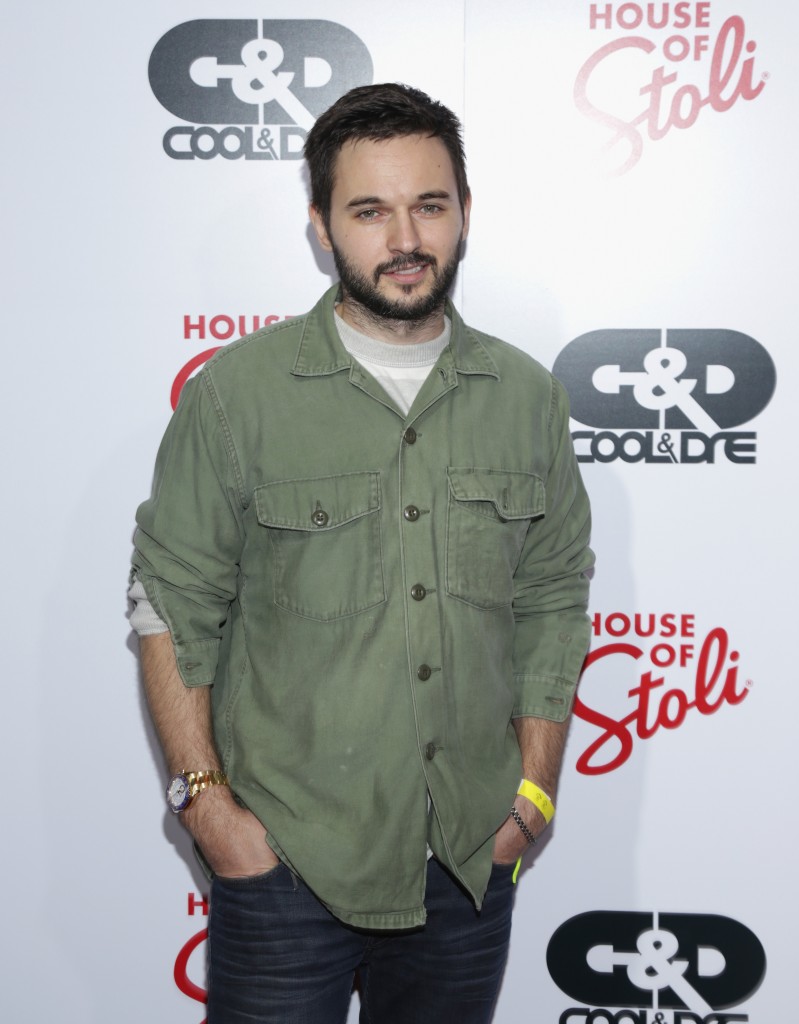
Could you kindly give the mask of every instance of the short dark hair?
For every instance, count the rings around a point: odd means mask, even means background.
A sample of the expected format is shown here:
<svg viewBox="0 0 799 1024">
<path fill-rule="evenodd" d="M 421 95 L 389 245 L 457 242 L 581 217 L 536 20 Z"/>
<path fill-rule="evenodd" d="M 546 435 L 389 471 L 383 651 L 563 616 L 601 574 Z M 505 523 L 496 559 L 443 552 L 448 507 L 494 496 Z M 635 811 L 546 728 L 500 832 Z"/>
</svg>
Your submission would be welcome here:
<svg viewBox="0 0 799 1024">
<path fill-rule="evenodd" d="M 439 138 L 448 150 L 456 180 L 460 205 L 463 210 L 469 193 L 460 123 L 457 117 L 445 106 L 418 89 L 400 83 L 387 83 L 357 87 L 346 93 L 318 118 L 308 135 L 304 147 L 304 153 L 310 171 L 312 203 L 319 211 L 325 223 L 329 222 L 336 158 L 346 142 L 364 139 L 378 141 L 415 135 Z"/>
</svg>

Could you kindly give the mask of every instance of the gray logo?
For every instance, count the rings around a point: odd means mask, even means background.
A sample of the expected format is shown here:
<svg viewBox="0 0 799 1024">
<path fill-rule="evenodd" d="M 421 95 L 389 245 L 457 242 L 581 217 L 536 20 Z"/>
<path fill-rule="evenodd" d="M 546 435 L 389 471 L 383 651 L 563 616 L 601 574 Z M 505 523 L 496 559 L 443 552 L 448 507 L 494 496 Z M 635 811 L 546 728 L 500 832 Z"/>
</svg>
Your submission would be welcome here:
<svg viewBox="0 0 799 1024">
<path fill-rule="evenodd" d="M 752 420 L 768 405 L 776 385 L 776 370 L 770 355 L 760 343 L 741 332 L 717 329 L 624 330 L 590 331 L 571 342 L 557 357 L 552 371 L 568 389 L 573 419 L 601 430 L 574 432 L 580 461 L 588 461 L 713 462 L 719 450 L 732 462 L 754 462 L 754 433 L 734 433 L 730 430 Z"/>
<path fill-rule="evenodd" d="M 305 136 L 317 117 L 350 88 L 372 82 L 373 70 L 371 57 L 363 42 L 347 27 L 324 20 L 200 20 L 183 23 L 169 30 L 153 48 L 148 69 L 150 85 L 158 101 L 175 116 L 198 127 L 179 125 L 168 130 L 163 141 L 165 152 L 174 159 L 210 159 L 218 155 L 228 159 L 300 159 Z"/>
<path fill-rule="evenodd" d="M 675 1010 L 674 1020 L 696 1024 L 723 1024 L 728 1021 L 747 1021 L 747 1016 L 722 1014 L 714 1011 L 743 1003 L 760 985 L 767 969 L 763 945 L 750 929 L 732 918 L 707 914 L 694 914 L 594 911 L 575 916 L 556 929 L 547 948 L 547 965 L 554 981 L 568 996 L 592 1006 L 639 1007 L 648 1003 L 655 1008 Z M 569 1021 L 579 1019 L 580 1011 L 577 1007 L 567 1013 Z M 657 1013 L 655 1020 L 664 1021 L 664 1014 Z M 583 1019 L 601 1019 L 588 1013 Z"/>
</svg>

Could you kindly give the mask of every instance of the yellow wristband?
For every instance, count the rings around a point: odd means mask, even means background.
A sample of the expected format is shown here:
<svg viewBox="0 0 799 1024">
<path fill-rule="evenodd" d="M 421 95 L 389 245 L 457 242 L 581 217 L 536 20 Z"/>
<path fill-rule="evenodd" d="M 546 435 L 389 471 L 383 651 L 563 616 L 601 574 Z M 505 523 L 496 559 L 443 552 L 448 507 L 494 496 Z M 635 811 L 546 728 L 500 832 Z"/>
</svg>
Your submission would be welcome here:
<svg viewBox="0 0 799 1024">
<path fill-rule="evenodd" d="M 543 816 L 548 825 L 551 821 L 555 812 L 555 808 L 550 798 L 535 784 L 525 779 L 522 779 L 516 794 L 526 797 L 536 806 Z"/>
</svg>

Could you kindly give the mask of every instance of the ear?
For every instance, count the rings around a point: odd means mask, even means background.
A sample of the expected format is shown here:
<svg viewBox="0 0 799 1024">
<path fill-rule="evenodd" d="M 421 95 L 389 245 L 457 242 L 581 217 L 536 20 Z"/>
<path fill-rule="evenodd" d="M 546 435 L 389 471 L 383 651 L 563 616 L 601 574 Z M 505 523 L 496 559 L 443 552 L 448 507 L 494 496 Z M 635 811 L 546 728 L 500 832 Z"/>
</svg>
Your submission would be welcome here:
<svg viewBox="0 0 799 1024">
<path fill-rule="evenodd" d="M 323 217 L 318 208 L 311 204 L 309 207 L 309 216 L 318 239 L 319 243 L 324 251 L 331 252 L 333 247 Z"/>
<path fill-rule="evenodd" d="M 468 235 L 470 220 L 471 203 L 472 201 L 471 193 L 469 190 L 465 198 L 463 212 L 463 216 L 464 220 L 461 238 L 462 242 Z"/>
</svg>

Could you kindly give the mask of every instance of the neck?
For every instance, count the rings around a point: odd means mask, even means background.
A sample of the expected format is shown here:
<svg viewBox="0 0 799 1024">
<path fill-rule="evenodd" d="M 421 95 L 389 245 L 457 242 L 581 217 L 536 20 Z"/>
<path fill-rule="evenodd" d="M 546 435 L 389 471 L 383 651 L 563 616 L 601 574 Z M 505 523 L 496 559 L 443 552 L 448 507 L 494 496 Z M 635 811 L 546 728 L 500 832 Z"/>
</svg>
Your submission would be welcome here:
<svg viewBox="0 0 799 1024">
<path fill-rule="evenodd" d="M 356 330 L 374 339 L 392 344 L 406 345 L 427 342 L 438 338 L 444 329 L 445 322 L 443 305 L 425 317 L 413 320 L 400 320 L 383 317 L 374 313 L 349 296 L 345 296 L 336 306 L 336 311 L 342 319 Z"/>
</svg>

